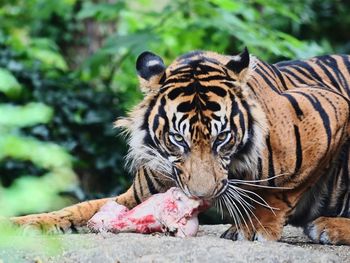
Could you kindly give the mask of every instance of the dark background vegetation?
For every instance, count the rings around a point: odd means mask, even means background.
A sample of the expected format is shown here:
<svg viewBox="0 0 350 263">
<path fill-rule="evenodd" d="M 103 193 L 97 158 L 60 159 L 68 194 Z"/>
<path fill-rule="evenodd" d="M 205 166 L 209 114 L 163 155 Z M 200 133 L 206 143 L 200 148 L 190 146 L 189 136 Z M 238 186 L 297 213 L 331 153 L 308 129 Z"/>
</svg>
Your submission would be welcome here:
<svg viewBox="0 0 350 263">
<path fill-rule="evenodd" d="M 290 1 L 268 0 L 171 0 L 167 1 L 145 0 L 134 1 L 120 0 L 60 0 L 56 1 L 38 0 L 0 0 L 0 213 L 7 216 L 45 211 L 59 208 L 70 203 L 91 198 L 118 194 L 128 186 L 132 178 L 124 168 L 124 158 L 127 148 L 123 139 L 113 127 L 113 121 L 121 116 L 141 99 L 134 65 L 137 55 L 144 50 L 150 50 L 162 56 L 167 64 L 183 53 L 196 49 L 211 50 L 228 54 L 237 54 L 247 45 L 252 54 L 270 62 L 288 59 L 304 58 L 327 53 L 350 53 L 350 5 L 344 0 L 300 0 Z"/>
</svg>

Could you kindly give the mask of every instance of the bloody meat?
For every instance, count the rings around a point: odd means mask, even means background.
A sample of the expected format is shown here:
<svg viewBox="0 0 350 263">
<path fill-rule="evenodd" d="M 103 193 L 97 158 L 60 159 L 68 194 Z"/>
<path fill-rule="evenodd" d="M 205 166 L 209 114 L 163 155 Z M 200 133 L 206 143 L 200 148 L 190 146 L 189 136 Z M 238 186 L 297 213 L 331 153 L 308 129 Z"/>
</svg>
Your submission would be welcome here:
<svg viewBox="0 0 350 263">
<path fill-rule="evenodd" d="M 203 201 L 194 199 L 188 197 L 178 188 L 172 187 L 167 192 L 154 195 L 134 208 L 129 210 L 124 206 L 112 201 L 105 204 L 88 222 L 88 226 L 92 231 L 97 232 L 107 231 L 116 233 L 123 232 L 134 232 L 147 234 L 157 232 L 163 232 L 182 237 L 191 236 L 195 236 L 198 230 L 198 212 L 209 206 L 207 203 L 204 207 Z"/>
</svg>

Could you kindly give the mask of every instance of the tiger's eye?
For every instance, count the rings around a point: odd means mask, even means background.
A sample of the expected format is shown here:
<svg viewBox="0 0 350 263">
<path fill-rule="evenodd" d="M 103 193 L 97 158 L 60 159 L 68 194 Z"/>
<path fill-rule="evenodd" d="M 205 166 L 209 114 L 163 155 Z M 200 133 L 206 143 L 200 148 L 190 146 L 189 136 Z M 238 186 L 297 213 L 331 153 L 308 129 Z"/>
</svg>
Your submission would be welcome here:
<svg viewBox="0 0 350 263">
<path fill-rule="evenodd" d="M 217 136 L 217 140 L 222 141 L 223 141 L 227 138 L 228 134 L 227 132 L 223 132 L 225 133 L 221 133 Z"/>
<path fill-rule="evenodd" d="M 181 135 L 177 134 L 174 134 L 173 136 L 176 141 L 178 142 L 182 142 L 184 139 Z"/>
</svg>

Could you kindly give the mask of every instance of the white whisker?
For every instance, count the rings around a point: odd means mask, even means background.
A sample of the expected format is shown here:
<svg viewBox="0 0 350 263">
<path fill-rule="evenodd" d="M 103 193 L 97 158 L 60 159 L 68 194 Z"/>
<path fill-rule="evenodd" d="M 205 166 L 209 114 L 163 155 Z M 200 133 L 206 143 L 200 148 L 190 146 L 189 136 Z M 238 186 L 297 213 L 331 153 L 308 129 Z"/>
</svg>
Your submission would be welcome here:
<svg viewBox="0 0 350 263">
<path fill-rule="evenodd" d="M 261 222 L 252 210 L 248 207 L 247 207 L 248 209 L 254 217 L 255 219 L 263 229 L 268 236 L 269 234 L 265 228 L 262 224 Z M 244 200 L 246 204 L 248 204 L 247 201 L 245 201 L 241 196 L 240 199 L 241 197 L 243 201 Z"/>
<path fill-rule="evenodd" d="M 247 180 L 237 179 L 233 179 L 229 180 L 232 181 L 234 180 L 236 182 L 247 182 L 251 183 L 256 182 L 264 182 L 272 180 L 276 178 L 278 178 L 285 175 L 290 175 L 290 173 L 284 173 L 276 175 L 275 176 L 264 179 L 252 180 Z"/>
<path fill-rule="evenodd" d="M 237 230 L 239 230 L 240 224 L 238 222 L 239 218 L 240 217 L 236 218 L 237 215 L 235 210 L 234 212 L 234 208 L 229 204 L 231 204 L 227 197 L 224 194 L 222 197 L 224 201 L 224 203 L 229 213 L 233 219 L 234 220 L 235 228 L 236 226 Z"/>
<path fill-rule="evenodd" d="M 219 208 L 221 212 L 221 216 L 223 220 L 224 217 L 224 214 L 222 200 L 220 197 L 219 202 Z"/>
<path fill-rule="evenodd" d="M 259 188 L 274 189 L 280 189 L 284 190 L 293 189 L 290 187 L 281 187 L 273 186 L 259 185 L 251 183 L 247 183 L 250 181 L 244 182 L 245 181 L 240 181 L 230 180 L 230 183 L 234 183 L 238 184 L 251 186 Z"/>
<path fill-rule="evenodd" d="M 233 186 L 229 186 L 235 188 L 236 191 L 240 191 L 240 194 L 251 200 L 256 203 L 260 205 L 269 209 L 275 216 L 275 212 L 272 210 L 279 210 L 278 208 L 272 207 L 259 195 L 254 192 L 248 190 Z M 246 192 L 255 196 L 259 198 L 262 202 L 259 201 L 244 193 L 245 192 Z"/>
<path fill-rule="evenodd" d="M 253 206 L 246 201 L 240 194 L 241 193 L 235 192 L 238 194 L 236 195 L 239 199 L 243 200 L 242 201 L 241 205 L 244 205 L 249 211 L 252 214 L 255 219 L 263 229 L 268 236 L 269 234 L 266 229 L 262 224 L 261 222 L 252 210 L 253 209 L 250 209 L 255 207 Z M 255 229 L 256 229 L 251 219 L 252 218 L 249 218 L 252 225 L 255 231 Z M 233 188 L 231 188 L 228 190 L 235 191 L 237 190 Z M 245 193 L 244 195 L 246 196 Z M 244 207 L 243 208 L 244 210 Z M 246 212 L 247 214 L 247 211 Z"/>
<path fill-rule="evenodd" d="M 251 217 L 250 214 L 251 213 L 255 218 L 255 215 L 253 211 L 252 210 L 253 207 L 245 200 L 240 196 L 237 197 L 241 200 L 242 209 L 243 208 L 251 224 L 253 229 L 256 230 L 256 229 L 253 222 Z M 248 211 L 246 209 L 247 207 Z"/>
<path fill-rule="evenodd" d="M 240 216 L 239 218 L 242 220 L 243 220 L 243 222 L 248 232 L 249 230 L 249 228 L 247 223 L 243 215 L 237 205 L 235 201 L 239 201 L 238 200 L 233 198 L 229 195 L 227 195 L 228 199 L 231 200 L 231 204 L 234 206 L 236 211 L 238 211 L 238 212 Z"/>
<path fill-rule="evenodd" d="M 230 196 L 233 200 L 234 198 L 233 203 L 236 207 L 242 218 L 246 227 L 247 231 L 249 231 L 249 228 L 246 222 L 245 218 L 240 211 L 240 210 L 237 206 L 234 201 L 237 200 L 245 212 L 253 228 L 255 229 L 255 228 L 252 221 L 250 216 L 249 214 L 244 207 L 244 205 L 236 198 L 236 194 L 232 192 L 228 191 L 227 193 L 230 199 Z"/>
</svg>

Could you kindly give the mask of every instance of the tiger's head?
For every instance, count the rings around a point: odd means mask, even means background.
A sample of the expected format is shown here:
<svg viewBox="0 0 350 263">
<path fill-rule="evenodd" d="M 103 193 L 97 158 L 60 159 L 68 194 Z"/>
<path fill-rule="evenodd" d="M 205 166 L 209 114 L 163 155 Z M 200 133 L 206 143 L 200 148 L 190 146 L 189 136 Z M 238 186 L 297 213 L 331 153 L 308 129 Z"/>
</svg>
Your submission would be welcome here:
<svg viewBox="0 0 350 263">
<path fill-rule="evenodd" d="M 141 88 L 145 95 L 143 101 L 125 118 L 116 121 L 116 127 L 124 127 L 129 134 L 129 143 L 130 149 L 128 157 L 131 162 L 131 167 L 138 169 L 142 167 L 146 167 L 168 178 L 172 178 L 181 189 L 189 196 L 205 199 L 213 199 L 225 191 L 228 181 L 233 176 L 239 177 L 244 174 L 254 177 L 257 172 L 258 160 L 264 145 L 264 138 L 266 134 L 266 118 L 259 104 L 246 84 L 254 68 L 254 60 L 245 49 L 241 54 L 234 56 L 225 56 L 213 52 L 199 51 L 188 53 L 178 58 L 167 68 L 160 57 L 150 52 L 144 52 L 137 59 L 136 67 L 140 81 Z"/>
</svg>

